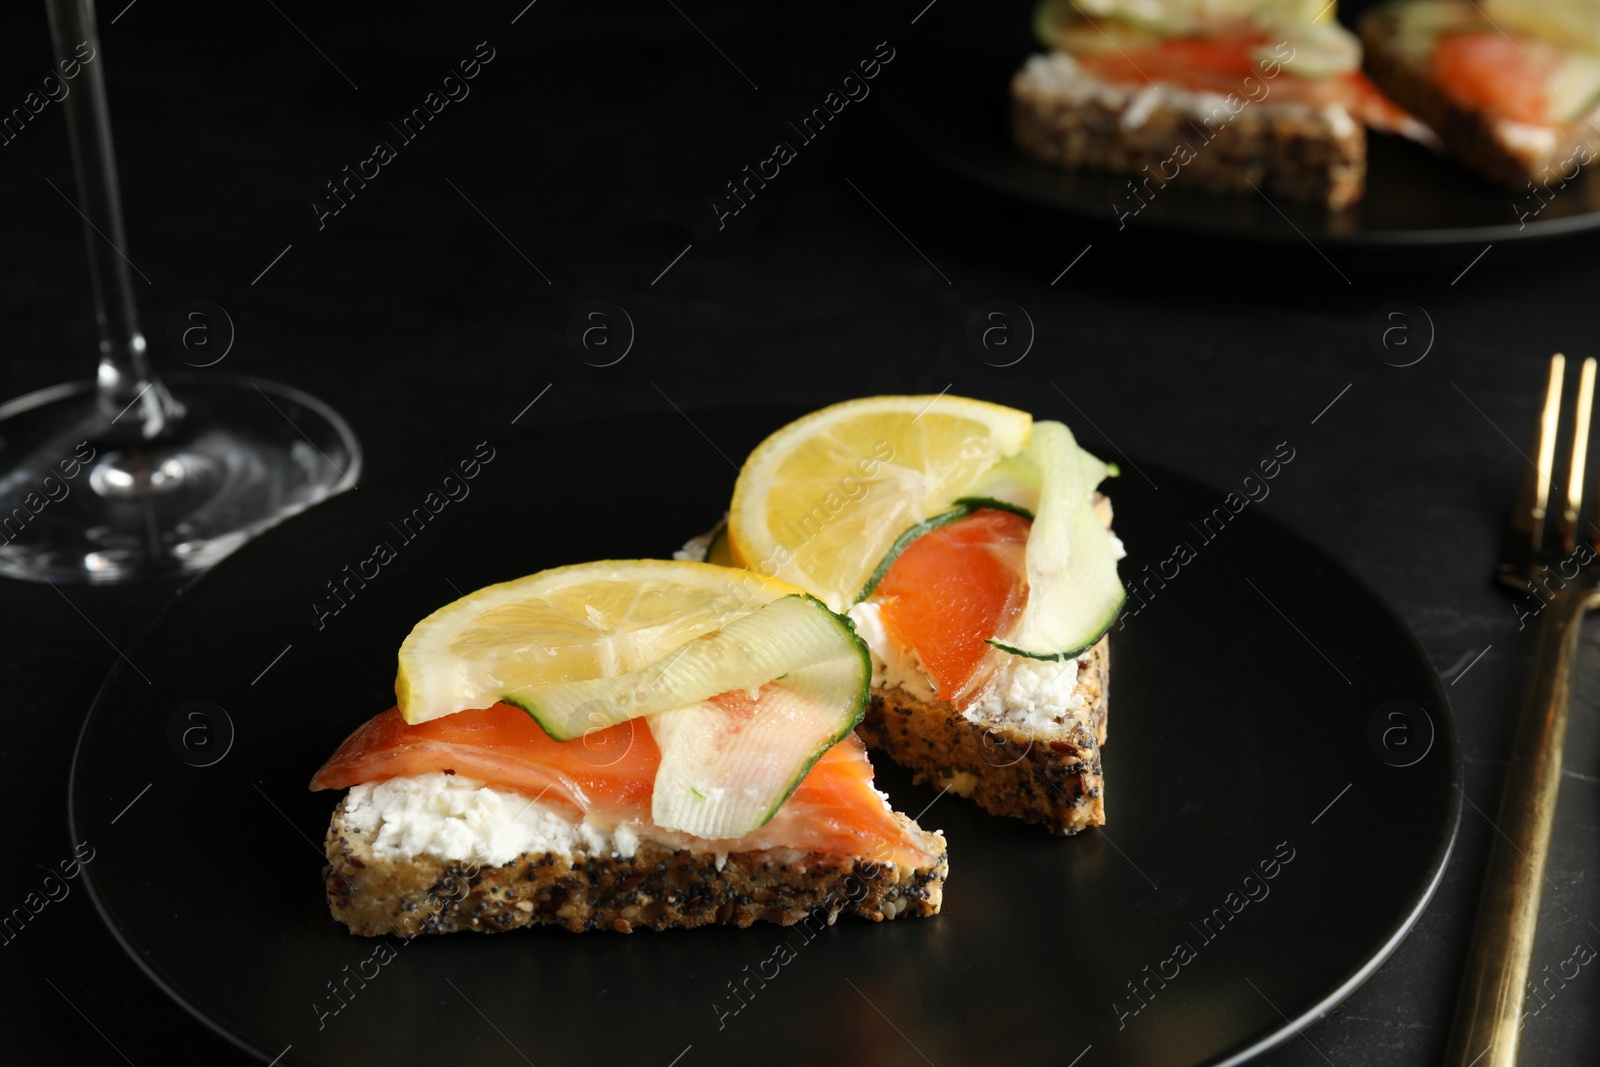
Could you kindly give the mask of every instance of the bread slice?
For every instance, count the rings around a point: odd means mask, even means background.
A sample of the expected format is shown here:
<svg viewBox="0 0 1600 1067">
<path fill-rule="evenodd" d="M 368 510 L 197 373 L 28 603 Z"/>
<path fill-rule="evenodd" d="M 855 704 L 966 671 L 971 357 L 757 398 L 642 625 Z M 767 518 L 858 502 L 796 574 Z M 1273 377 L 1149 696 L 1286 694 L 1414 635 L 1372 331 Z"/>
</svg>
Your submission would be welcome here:
<svg viewBox="0 0 1600 1067">
<path fill-rule="evenodd" d="M 334 813 L 325 841 L 324 885 L 332 916 L 360 936 L 463 932 L 500 932 L 526 926 L 553 925 L 572 931 L 656 929 L 722 924 L 746 927 L 757 921 L 789 925 L 804 921 L 831 924 L 840 913 L 876 920 L 937 915 L 948 866 L 943 836 L 923 831 L 901 813 L 894 817 L 934 860 L 920 867 L 835 854 L 784 849 L 729 853 L 693 850 L 640 839 L 631 855 L 589 850 L 526 852 L 498 866 L 428 855 L 396 856 L 377 849 L 377 827 L 356 825 L 347 794 Z"/>
<path fill-rule="evenodd" d="M 947 701 L 921 699 L 898 687 L 874 688 L 869 710 L 857 730 L 869 748 L 886 753 L 892 761 L 915 772 L 915 779 L 970 799 L 989 812 L 1044 825 L 1056 834 L 1070 835 L 1105 822 L 1104 785 L 1100 750 L 1106 739 L 1109 679 L 1109 637 L 1104 637 L 1081 657 L 1071 706 L 1058 710 L 1057 721 L 1044 726 L 971 720 Z"/>
<path fill-rule="evenodd" d="M 1495 182 L 1522 192 L 1531 183 L 1573 177 L 1560 171 L 1575 162 L 1580 165 L 1600 154 L 1600 110 L 1569 124 L 1535 125 L 1509 120 L 1469 106 L 1443 92 L 1431 75 L 1432 40 L 1411 41 L 1403 29 L 1402 16 L 1392 4 L 1367 13 L 1358 26 L 1365 53 L 1365 67 L 1372 81 L 1399 104 L 1433 129 L 1450 155 Z M 1461 4 L 1463 19 L 1474 18 L 1474 6 Z"/>
<path fill-rule="evenodd" d="M 1144 201 L 1168 185 L 1232 194 L 1262 193 L 1339 208 L 1361 199 L 1365 184 L 1367 149 L 1365 127 L 1339 105 L 1313 106 L 1194 92 L 1172 85 L 1129 86 L 1109 83 L 1087 74 L 1069 54 L 1057 52 L 1030 57 L 1011 82 L 1013 135 L 1019 148 L 1034 159 L 1068 168 L 1091 168 L 1129 175 L 1136 179 L 1124 205 L 1114 205 L 1120 218 L 1139 212 Z"/>
</svg>

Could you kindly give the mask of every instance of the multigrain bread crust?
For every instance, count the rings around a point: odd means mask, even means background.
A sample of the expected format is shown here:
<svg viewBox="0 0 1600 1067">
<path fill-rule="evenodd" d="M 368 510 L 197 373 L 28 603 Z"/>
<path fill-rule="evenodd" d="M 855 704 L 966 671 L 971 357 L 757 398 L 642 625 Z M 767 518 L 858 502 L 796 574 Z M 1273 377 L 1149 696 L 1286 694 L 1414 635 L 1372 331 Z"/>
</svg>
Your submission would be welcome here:
<svg viewBox="0 0 1600 1067">
<path fill-rule="evenodd" d="M 633 856 L 527 853 L 506 864 L 488 867 L 426 856 L 397 859 L 376 857 L 371 836 L 354 828 L 347 819 L 344 801 L 334 815 L 325 841 L 325 885 L 332 916 L 358 935 L 505 931 L 531 925 L 555 925 L 571 931 L 686 928 L 714 924 L 747 927 L 759 920 L 788 926 L 809 916 L 831 924 L 840 913 L 876 920 L 937 915 L 948 866 L 943 837 L 923 831 L 901 813 L 893 816 L 935 861 L 919 868 L 828 853 L 773 850 L 727 854 L 721 865 L 715 853 L 698 853 L 641 840 Z"/>
<path fill-rule="evenodd" d="M 1016 817 L 1045 826 L 1058 835 L 1070 835 L 1105 822 L 1104 789 L 1100 750 L 1106 739 L 1109 675 L 1109 637 L 1104 637 L 1081 658 L 1076 694 L 1083 698 L 1061 723 L 1043 731 L 1016 725 L 985 725 L 968 720 L 948 701 L 923 701 L 897 688 L 875 690 L 868 711 L 857 731 L 869 747 L 884 752 L 896 763 L 913 771 L 916 781 L 940 787 L 970 799 L 992 814 Z"/>
<path fill-rule="evenodd" d="M 1359 28 L 1365 55 L 1364 66 L 1372 81 L 1396 102 L 1434 130 L 1448 153 L 1493 181 L 1520 191 L 1529 183 L 1562 176 L 1550 171 L 1575 155 L 1592 159 L 1600 150 L 1600 130 L 1591 124 L 1594 114 L 1577 123 L 1555 128 L 1558 133 L 1543 147 L 1517 132 L 1526 127 L 1460 104 L 1441 91 L 1433 81 L 1428 63 L 1412 56 L 1398 46 L 1393 19 L 1379 10 L 1361 21 Z"/>
<path fill-rule="evenodd" d="M 1230 117 L 1225 109 L 1207 126 L 1209 114 L 1163 102 L 1146 111 L 1138 95 L 1076 73 L 1080 82 L 1074 93 L 1061 93 L 1030 64 L 1017 73 L 1011 84 L 1013 136 L 1020 150 L 1035 159 L 1067 168 L 1093 168 L 1150 180 L 1149 190 L 1158 190 L 1168 184 L 1227 194 L 1267 193 L 1338 209 L 1359 200 L 1364 192 L 1367 152 L 1366 129 L 1347 114 L 1299 104 L 1247 103 Z"/>
</svg>

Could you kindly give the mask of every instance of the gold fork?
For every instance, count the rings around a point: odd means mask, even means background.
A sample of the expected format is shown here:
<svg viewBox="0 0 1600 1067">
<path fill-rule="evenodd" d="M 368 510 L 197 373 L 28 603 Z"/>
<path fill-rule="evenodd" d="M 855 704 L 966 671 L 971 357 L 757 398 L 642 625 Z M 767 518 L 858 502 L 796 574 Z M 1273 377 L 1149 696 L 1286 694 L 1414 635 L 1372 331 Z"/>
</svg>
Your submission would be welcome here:
<svg viewBox="0 0 1600 1067">
<path fill-rule="evenodd" d="M 1596 359 L 1586 359 L 1581 366 L 1570 447 L 1570 473 L 1562 502 L 1553 481 L 1558 450 L 1565 358 L 1552 356 L 1544 406 L 1534 437 L 1534 457 L 1524 474 L 1497 570 L 1497 578 L 1524 593 L 1531 591 L 1543 606 L 1532 683 L 1513 743 L 1475 925 L 1445 1061 L 1447 1067 L 1511 1067 L 1515 1066 L 1549 843 L 1558 794 L 1571 684 L 1582 617 L 1600 601 L 1600 568 L 1595 567 L 1600 530 L 1588 523 L 1593 538 L 1581 532 L 1584 480 L 1596 379 Z"/>
</svg>

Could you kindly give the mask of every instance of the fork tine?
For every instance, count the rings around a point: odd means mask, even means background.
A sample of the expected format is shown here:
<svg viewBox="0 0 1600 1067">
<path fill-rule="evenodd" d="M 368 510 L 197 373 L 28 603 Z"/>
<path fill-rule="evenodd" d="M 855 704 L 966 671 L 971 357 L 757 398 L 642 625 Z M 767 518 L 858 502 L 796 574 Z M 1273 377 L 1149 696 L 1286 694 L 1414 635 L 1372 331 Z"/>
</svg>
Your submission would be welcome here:
<svg viewBox="0 0 1600 1067">
<path fill-rule="evenodd" d="M 1543 527 L 1548 514 L 1549 492 L 1553 476 L 1556 445 L 1559 431 L 1560 401 L 1563 388 L 1565 365 L 1564 355 L 1557 353 L 1552 356 L 1546 398 L 1539 425 L 1539 440 L 1537 458 L 1535 500 L 1532 516 L 1536 524 L 1533 542 L 1535 550 L 1541 548 Z"/>
<path fill-rule="evenodd" d="M 1523 587 L 1538 561 L 1544 535 L 1550 481 L 1553 473 L 1555 446 L 1559 423 L 1559 405 L 1564 376 L 1564 356 L 1558 353 L 1551 358 L 1545 401 L 1533 435 L 1532 451 L 1538 458 L 1536 463 L 1524 468 L 1510 518 L 1498 573 L 1502 581 L 1519 589 Z"/>
<path fill-rule="evenodd" d="M 1596 358 L 1590 357 L 1585 359 L 1581 367 L 1578 391 L 1575 401 L 1575 413 L 1570 475 L 1567 492 L 1567 502 L 1558 525 L 1563 551 L 1569 555 L 1575 550 L 1582 505 L 1595 385 Z"/>
</svg>

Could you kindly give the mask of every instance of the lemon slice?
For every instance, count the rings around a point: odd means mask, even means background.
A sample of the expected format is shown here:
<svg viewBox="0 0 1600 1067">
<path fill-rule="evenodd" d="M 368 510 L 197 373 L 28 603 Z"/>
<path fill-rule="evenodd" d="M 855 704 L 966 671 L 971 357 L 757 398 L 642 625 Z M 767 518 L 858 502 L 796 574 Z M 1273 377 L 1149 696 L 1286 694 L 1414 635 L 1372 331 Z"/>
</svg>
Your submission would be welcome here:
<svg viewBox="0 0 1600 1067">
<path fill-rule="evenodd" d="M 642 668 L 698 636 L 711 633 L 781 597 L 800 592 L 796 587 L 749 571 L 696 562 L 621 559 L 561 567 L 484 588 L 443 607 L 419 622 L 401 645 L 395 689 L 399 708 L 407 723 L 420 723 L 467 709 L 487 707 L 541 685 L 617 676 Z"/>
<path fill-rule="evenodd" d="M 772 434 L 746 460 L 735 486 L 727 528 L 733 561 L 758 573 L 798 585 L 840 612 L 855 602 L 879 561 L 905 530 L 942 511 L 995 462 L 1024 448 L 1030 442 L 1032 419 L 1027 412 L 965 398 L 946 395 L 874 397 L 840 403 L 807 415 Z"/>
</svg>

